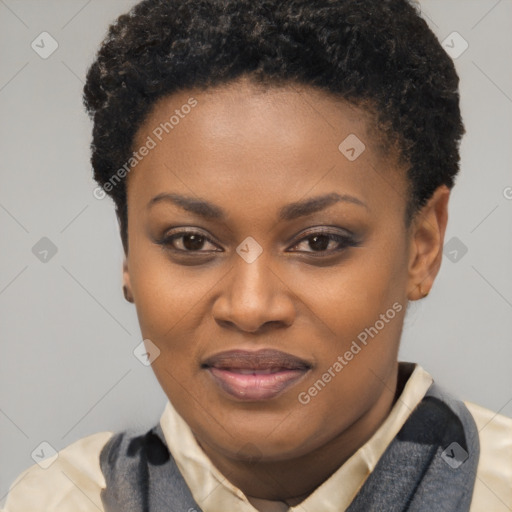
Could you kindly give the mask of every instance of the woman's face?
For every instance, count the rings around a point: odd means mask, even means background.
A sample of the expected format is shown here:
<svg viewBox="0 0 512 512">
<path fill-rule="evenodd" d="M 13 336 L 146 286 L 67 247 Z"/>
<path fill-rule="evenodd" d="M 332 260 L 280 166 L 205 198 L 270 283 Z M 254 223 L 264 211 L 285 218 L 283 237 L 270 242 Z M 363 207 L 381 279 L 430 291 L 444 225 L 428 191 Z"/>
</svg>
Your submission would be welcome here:
<svg viewBox="0 0 512 512">
<path fill-rule="evenodd" d="M 404 222 L 407 193 L 403 172 L 377 148 L 378 141 L 370 135 L 371 119 L 363 112 L 310 88 L 273 88 L 264 93 L 243 82 L 205 92 L 186 90 L 160 101 L 137 134 L 135 150 L 145 145 L 149 150 L 127 177 L 129 249 L 123 277 L 133 296 L 143 337 L 158 347 L 160 353 L 151 365 L 164 391 L 203 445 L 234 459 L 257 451 L 265 460 L 284 460 L 311 452 L 348 429 L 385 402 L 389 405 L 396 384 L 397 352 L 408 297 L 414 286 L 409 272 L 410 238 Z"/>
</svg>

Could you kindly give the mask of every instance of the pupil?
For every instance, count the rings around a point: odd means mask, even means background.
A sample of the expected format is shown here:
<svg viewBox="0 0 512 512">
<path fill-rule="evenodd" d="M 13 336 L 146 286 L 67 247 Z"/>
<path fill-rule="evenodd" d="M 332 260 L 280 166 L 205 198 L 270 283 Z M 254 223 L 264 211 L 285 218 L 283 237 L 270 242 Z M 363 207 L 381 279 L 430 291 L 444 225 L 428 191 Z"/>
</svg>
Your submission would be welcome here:
<svg viewBox="0 0 512 512">
<path fill-rule="evenodd" d="M 184 235 L 183 242 L 184 247 L 188 250 L 197 250 L 201 248 L 203 246 L 204 242 L 204 237 L 203 237 L 199 235 L 191 234 Z"/>
<path fill-rule="evenodd" d="M 310 238 L 309 241 L 310 248 L 314 249 L 316 251 L 325 251 L 327 248 L 330 240 L 329 239 L 326 235 L 317 235 Z"/>
</svg>

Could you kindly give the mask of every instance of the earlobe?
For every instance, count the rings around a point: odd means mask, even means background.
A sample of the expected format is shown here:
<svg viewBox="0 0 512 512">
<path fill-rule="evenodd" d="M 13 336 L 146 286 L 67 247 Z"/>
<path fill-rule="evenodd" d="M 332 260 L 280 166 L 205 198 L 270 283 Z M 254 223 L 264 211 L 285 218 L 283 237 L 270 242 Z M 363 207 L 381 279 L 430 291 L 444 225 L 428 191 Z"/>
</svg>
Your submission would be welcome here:
<svg viewBox="0 0 512 512">
<path fill-rule="evenodd" d="M 125 258 L 123 262 L 123 293 L 126 301 L 131 302 L 129 303 L 134 303 L 134 300 L 133 295 L 131 289 L 130 277 L 128 267 L 127 259 Z"/>
<path fill-rule="evenodd" d="M 409 266 L 408 300 L 418 300 L 428 295 L 440 268 L 442 260 L 444 239 L 448 217 L 448 202 L 450 194 L 450 190 L 446 185 L 438 187 L 429 201 L 416 215 L 411 227 L 411 240 Z"/>
</svg>

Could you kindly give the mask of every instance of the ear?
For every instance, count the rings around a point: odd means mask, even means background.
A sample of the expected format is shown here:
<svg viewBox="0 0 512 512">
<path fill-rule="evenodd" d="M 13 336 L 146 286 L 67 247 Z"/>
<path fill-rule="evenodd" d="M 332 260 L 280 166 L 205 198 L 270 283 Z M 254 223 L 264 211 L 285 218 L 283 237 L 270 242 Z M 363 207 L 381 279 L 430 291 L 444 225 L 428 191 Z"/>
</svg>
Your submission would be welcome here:
<svg viewBox="0 0 512 512">
<path fill-rule="evenodd" d="M 125 299 L 130 303 L 134 303 L 133 293 L 132 293 L 130 277 L 127 258 L 126 256 L 123 261 L 123 291 Z"/>
<path fill-rule="evenodd" d="M 427 203 L 415 216 L 411 224 L 411 239 L 409 261 L 408 300 L 417 300 L 427 296 L 440 269 L 443 253 L 444 238 L 448 217 L 448 203 L 450 195 L 450 190 L 445 184 L 436 189 L 433 195 Z"/>
</svg>

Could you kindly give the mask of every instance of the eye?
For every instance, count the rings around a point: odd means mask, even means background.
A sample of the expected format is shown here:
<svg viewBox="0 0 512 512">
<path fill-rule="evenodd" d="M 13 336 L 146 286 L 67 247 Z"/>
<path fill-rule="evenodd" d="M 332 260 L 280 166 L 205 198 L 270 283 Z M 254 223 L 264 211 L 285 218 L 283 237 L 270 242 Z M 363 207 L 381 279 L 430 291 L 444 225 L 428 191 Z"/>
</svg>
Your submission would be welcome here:
<svg viewBox="0 0 512 512">
<path fill-rule="evenodd" d="M 205 235 L 197 231 L 180 231 L 172 234 L 166 234 L 164 238 L 156 242 L 157 243 L 176 252 L 189 252 L 187 253 L 196 252 L 202 253 L 209 252 L 219 252 L 218 247 Z M 209 243 L 214 249 L 203 250 Z"/>
<path fill-rule="evenodd" d="M 360 245 L 351 234 L 344 234 L 318 229 L 315 231 L 310 232 L 291 247 L 292 252 L 302 252 L 317 256 L 323 256 L 335 253 L 340 252 L 349 247 Z M 222 251 L 211 239 L 201 232 L 192 230 L 183 230 L 175 232 L 167 233 L 163 238 L 157 241 L 158 244 L 177 253 L 195 253 L 202 254 Z M 303 249 L 296 250 L 303 245 Z"/>
<path fill-rule="evenodd" d="M 312 254 L 316 253 L 320 253 L 319 256 L 339 252 L 349 247 L 354 247 L 360 244 L 351 236 L 353 235 L 336 233 L 330 231 L 318 230 L 308 234 L 291 247 L 292 250 L 303 245 L 307 250 L 300 250 L 297 252 L 304 252 Z"/>
</svg>

